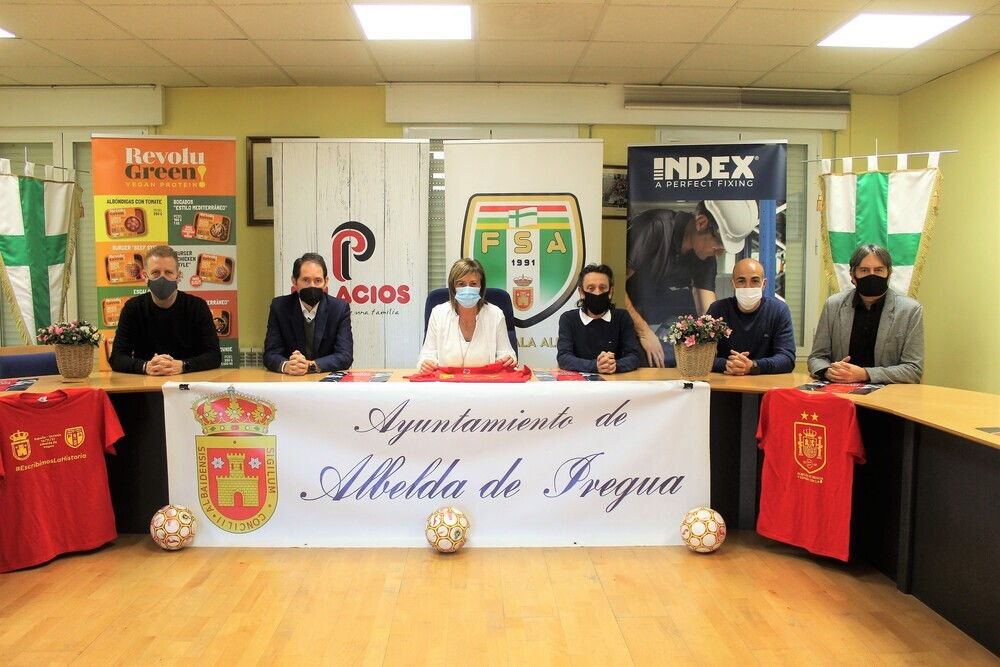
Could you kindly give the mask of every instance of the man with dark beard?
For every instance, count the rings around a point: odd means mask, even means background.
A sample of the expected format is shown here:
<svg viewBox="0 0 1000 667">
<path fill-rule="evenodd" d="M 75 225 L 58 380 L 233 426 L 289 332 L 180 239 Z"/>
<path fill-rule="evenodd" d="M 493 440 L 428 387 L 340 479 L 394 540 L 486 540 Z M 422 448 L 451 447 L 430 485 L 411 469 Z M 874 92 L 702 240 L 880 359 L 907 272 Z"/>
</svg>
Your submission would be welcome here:
<svg viewBox="0 0 1000 667">
<path fill-rule="evenodd" d="M 887 285 L 892 269 L 892 260 L 887 250 L 875 244 L 863 244 L 856 249 L 849 262 L 850 276 L 855 288 L 831 296 L 824 305 L 808 361 L 809 372 L 817 378 L 839 383 L 919 383 L 922 376 L 924 355 L 922 306 L 913 299 L 895 292 Z"/>
</svg>

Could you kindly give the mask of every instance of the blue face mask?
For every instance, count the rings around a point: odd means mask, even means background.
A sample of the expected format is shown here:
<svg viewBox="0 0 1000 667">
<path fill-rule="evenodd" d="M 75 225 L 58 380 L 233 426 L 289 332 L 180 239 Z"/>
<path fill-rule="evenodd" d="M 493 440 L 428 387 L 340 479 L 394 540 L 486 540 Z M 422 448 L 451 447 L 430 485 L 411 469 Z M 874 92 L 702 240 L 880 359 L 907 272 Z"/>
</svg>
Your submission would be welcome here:
<svg viewBox="0 0 1000 667">
<path fill-rule="evenodd" d="M 460 287 L 456 289 L 455 298 L 460 305 L 467 308 L 471 308 L 477 305 L 480 300 L 480 290 L 476 287 Z"/>
</svg>

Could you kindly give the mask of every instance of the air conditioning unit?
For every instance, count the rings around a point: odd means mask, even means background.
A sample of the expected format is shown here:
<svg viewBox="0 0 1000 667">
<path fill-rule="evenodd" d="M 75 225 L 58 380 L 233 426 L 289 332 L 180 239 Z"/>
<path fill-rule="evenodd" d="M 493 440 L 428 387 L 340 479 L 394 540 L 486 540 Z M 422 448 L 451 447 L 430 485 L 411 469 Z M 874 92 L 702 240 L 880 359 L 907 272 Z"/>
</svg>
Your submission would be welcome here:
<svg viewBox="0 0 1000 667">
<path fill-rule="evenodd" d="M 693 109 L 780 111 L 850 112 L 852 95 L 846 90 L 794 89 L 703 86 L 625 85 L 624 90 L 624 108 L 629 109 Z"/>
</svg>

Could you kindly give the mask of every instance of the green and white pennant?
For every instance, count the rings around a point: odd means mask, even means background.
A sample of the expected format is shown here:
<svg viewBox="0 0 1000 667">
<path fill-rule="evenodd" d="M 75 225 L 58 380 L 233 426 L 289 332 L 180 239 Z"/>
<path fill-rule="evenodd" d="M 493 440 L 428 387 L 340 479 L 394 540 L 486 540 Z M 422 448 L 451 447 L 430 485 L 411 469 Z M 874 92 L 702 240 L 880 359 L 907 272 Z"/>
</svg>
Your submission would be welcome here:
<svg viewBox="0 0 1000 667">
<path fill-rule="evenodd" d="M 11 175 L 9 160 L 0 159 L 0 286 L 21 335 L 27 344 L 34 343 L 37 329 L 65 319 L 65 300 L 70 278 L 70 269 L 78 231 L 79 220 L 82 215 L 82 190 L 73 180 L 54 180 L 54 168 L 46 167 L 46 179 L 37 179 L 32 176 L 34 165 L 26 164 L 26 176 Z"/>
<path fill-rule="evenodd" d="M 850 287 L 849 260 L 855 249 L 862 244 L 875 243 L 887 249 L 894 263 L 889 285 L 898 293 L 916 296 L 937 210 L 939 173 L 937 168 L 887 172 L 869 171 L 864 173 L 822 174 L 819 206 L 822 216 L 822 234 L 826 273 L 832 290 L 841 291 Z"/>
</svg>

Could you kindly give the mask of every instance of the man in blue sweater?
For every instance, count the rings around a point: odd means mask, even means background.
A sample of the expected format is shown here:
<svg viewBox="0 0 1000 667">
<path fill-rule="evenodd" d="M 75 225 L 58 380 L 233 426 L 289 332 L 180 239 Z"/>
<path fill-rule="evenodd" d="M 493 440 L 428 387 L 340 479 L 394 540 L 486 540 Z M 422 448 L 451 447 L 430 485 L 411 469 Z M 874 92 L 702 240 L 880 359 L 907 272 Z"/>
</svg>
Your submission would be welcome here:
<svg viewBox="0 0 1000 667">
<path fill-rule="evenodd" d="M 791 372 L 795 364 L 796 349 L 790 312 L 787 304 L 777 298 L 764 296 L 763 292 L 766 282 L 762 265 L 754 259 L 744 259 L 737 262 L 732 273 L 732 282 L 736 296 L 715 301 L 708 309 L 708 315 L 723 318 L 732 330 L 730 338 L 719 341 L 712 371 L 735 375 L 774 374 Z"/>
<path fill-rule="evenodd" d="M 560 369 L 591 373 L 612 374 L 635 370 L 639 362 L 639 345 L 633 322 L 627 311 L 615 308 L 611 301 L 614 292 L 612 270 L 606 265 L 589 264 L 582 269 L 578 282 L 578 292 L 581 298 L 578 302 L 579 309 L 565 312 L 560 316 L 557 349 L 557 362 Z"/>
</svg>

